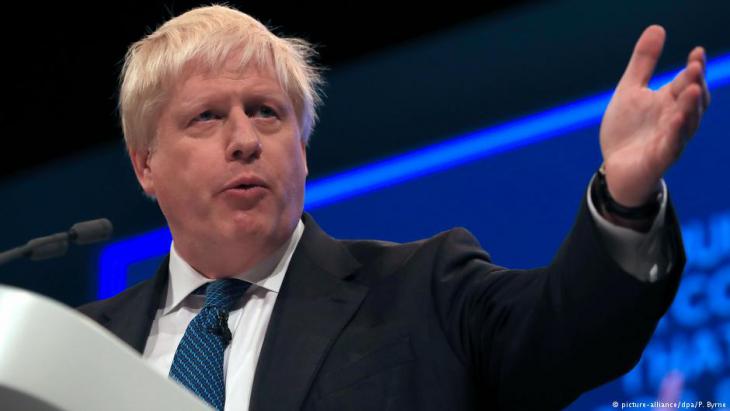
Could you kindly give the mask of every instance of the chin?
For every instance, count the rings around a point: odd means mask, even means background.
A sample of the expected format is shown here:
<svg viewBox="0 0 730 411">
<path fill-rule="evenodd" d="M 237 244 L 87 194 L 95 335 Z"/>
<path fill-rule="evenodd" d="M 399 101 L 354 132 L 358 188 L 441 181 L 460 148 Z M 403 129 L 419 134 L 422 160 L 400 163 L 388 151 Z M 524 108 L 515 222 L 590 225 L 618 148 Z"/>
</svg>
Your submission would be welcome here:
<svg viewBox="0 0 730 411">
<path fill-rule="evenodd" d="M 267 224 L 259 219 L 251 218 L 236 218 L 228 223 L 225 228 L 224 231 L 231 240 L 244 240 L 252 238 L 256 238 L 260 239 L 263 236 L 270 235 L 272 228 L 270 224 Z"/>
<path fill-rule="evenodd" d="M 289 210 L 273 214 L 260 209 L 253 209 L 251 210 L 242 210 L 235 212 L 233 216 L 229 216 L 228 220 L 223 222 L 223 231 L 230 240 L 240 242 L 252 241 L 259 242 L 268 242 L 277 244 L 286 240 L 291 234 L 300 218 L 300 214 L 295 214 L 295 210 Z"/>
</svg>

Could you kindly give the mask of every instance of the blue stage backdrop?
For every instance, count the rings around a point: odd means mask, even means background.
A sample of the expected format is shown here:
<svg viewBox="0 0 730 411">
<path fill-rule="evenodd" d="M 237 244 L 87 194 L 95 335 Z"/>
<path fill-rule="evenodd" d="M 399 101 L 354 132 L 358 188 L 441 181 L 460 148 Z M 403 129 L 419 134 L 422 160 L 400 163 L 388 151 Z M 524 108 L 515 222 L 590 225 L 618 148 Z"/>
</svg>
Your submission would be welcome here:
<svg viewBox="0 0 730 411">
<path fill-rule="evenodd" d="M 605 93 L 452 139 L 309 183 L 306 206 L 324 228 L 339 238 L 377 238 L 401 242 L 419 239 L 458 225 L 471 229 L 498 264 L 522 269 L 548 264 L 570 227 L 589 180 L 601 161 L 597 135 L 600 116 L 610 95 Z M 681 222 L 689 261 L 676 299 L 638 365 L 627 376 L 581 397 L 570 410 L 607 410 L 643 400 L 647 405 L 658 398 L 661 385 L 682 385 L 681 399 L 695 405 L 730 404 L 730 200 L 727 179 L 730 175 L 730 142 L 726 137 L 730 107 L 730 58 L 722 55 L 711 60 L 709 74 L 714 101 L 696 138 L 666 179 Z M 149 276 L 169 248 L 170 234 L 165 228 L 114 243 L 103 250 L 100 260 L 98 298 L 105 298 Z M 675 73 L 667 73 L 654 83 L 654 88 L 671 78 Z"/>
</svg>

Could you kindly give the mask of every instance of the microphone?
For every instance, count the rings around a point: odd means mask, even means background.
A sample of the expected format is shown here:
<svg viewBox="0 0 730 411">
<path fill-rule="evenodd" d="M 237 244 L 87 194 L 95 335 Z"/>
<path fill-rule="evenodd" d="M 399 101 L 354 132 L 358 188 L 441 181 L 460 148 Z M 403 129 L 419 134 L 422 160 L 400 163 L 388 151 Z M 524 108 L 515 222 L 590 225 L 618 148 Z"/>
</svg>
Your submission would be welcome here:
<svg viewBox="0 0 730 411">
<path fill-rule="evenodd" d="M 105 218 L 86 221 L 75 224 L 69 229 L 69 239 L 75 243 L 80 245 L 84 245 L 107 240 L 111 237 L 113 230 L 112 222 Z"/>
<path fill-rule="evenodd" d="M 40 260 L 52 258 L 64 255 L 68 249 L 69 241 L 81 245 L 89 244 L 106 240 L 110 238 L 113 231 L 113 225 L 107 218 L 86 221 L 75 224 L 66 232 L 58 233 L 30 240 L 28 243 L 22 246 L 0 253 L 0 265 L 4 264 L 19 258 L 27 257 L 33 260 Z"/>
</svg>

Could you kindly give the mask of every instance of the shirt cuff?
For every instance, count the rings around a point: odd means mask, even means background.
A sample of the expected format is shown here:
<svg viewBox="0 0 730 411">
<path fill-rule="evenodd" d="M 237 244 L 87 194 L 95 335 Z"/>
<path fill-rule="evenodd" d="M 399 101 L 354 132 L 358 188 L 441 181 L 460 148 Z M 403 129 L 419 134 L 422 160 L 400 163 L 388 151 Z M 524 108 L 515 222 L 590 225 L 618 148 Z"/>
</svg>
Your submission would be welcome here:
<svg viewBox="0 0 730 411">
<path fill-rule="evenodd" d="M 589 209 L 596 223 L 600 234 L 609 253 L 622 269 L 643 282 L 654 282 L 671 270 L 673 256 L 667 255 L 666 239 L 664 235 L 664 225 L 667 203 L 667 188 L 665 182 L 661 179 L 662 192 L 663 192 L 660 209 L 649 231 L 644 233 L 616 225 L 604 218 L 596 209 L 592 201 L 590 188 L 593 183 L 592 179 L 587 194 Z"/>
</svg>

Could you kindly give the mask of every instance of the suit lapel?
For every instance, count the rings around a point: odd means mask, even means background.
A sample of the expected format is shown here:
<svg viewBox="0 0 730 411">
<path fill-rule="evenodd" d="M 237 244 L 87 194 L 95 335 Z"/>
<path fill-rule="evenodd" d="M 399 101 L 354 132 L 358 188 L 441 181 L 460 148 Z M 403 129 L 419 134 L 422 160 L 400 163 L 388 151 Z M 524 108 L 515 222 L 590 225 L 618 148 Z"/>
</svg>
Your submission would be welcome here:
<svg viewBox="0 0 730 411">
<path fill-rule="evenodd" d="M 250 410 L 292 410 L 300 407 L 327 352 L 338 335 L 359 307 L 367 292 L 367 287 L 346 280 L 359 266 L 356 260 L 340 243 L 326 235 L 309 215 L 304 214 L 305 231 L 291 262 L 274 308 L 258 363 L 252 389 Z"/>
<path fill-rule="evenodd" d="M 140 353 L 143 353 L 156 313 L 166 292 L 169 273 L 169 254 L 160 265 L 155 276 L 151 281 L 147 281 L 131 289 L 113 305 L 108 307 L 103 314 L 100 323 Z"/>
</svg>

